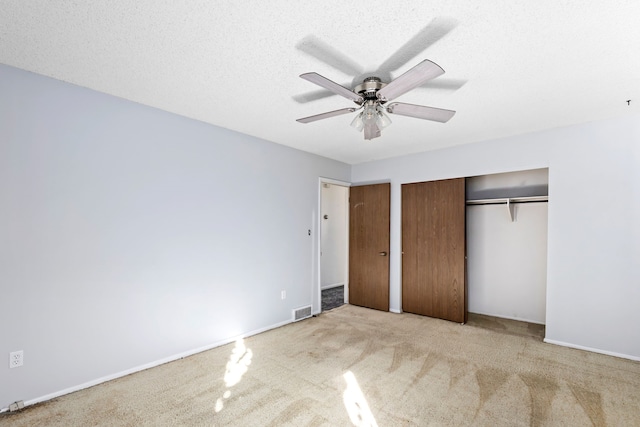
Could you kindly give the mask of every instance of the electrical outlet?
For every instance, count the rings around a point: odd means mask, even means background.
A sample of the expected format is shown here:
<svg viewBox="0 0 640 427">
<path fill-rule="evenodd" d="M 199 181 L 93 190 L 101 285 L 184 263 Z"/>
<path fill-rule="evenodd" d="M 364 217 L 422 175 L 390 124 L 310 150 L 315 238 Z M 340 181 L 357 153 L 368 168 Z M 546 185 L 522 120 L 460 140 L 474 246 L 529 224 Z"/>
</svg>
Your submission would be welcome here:
<svg viewBox="0 0 640 427">
<path fill-rule="evenodd" d="M 21 351 L 10 352 L 9 357 L 9 368 L 14 368 L 22 366 L 24 363 L 24 354 L 23 350 L 19 350 Z"/>
<path fill-rule="evenodd" d="M 282 300 L 286 299 L 286 292 L 287 291 L 283 290 L 281 292 L 281 298 Z"/>
</svg>

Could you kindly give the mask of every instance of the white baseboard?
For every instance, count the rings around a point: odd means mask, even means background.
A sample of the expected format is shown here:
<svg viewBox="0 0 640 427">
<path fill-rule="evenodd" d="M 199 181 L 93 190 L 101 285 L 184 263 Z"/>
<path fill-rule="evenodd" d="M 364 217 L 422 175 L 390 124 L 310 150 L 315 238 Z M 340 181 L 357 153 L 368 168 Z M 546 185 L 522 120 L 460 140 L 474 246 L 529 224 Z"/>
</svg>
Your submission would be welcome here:
<svg viewBox="0 0 640 427">
<path fill-rule="evenodd" d="M 27 406 L 46 401 L 109 381 L 137 372 L 141 371 L 174 361 L 224 345 L 228 344 L 242 338 L 248 337 L 273 329 L 292 323 L 290 319 L 279 323 L 230 338 L 226 339 L 201 347 L 183 352 L 155 361 L 116 373 L 99 378 L 36 398 L 25 401 L 23 405 Z M 8 408 L 0 408 L 0 413 L 6 412 L 10 409 Z"/>
<path fill-rule="evenodd" d="M 345 285 L 343 284 L 345 283 L 336 283 L 327 285 L 321 287 L 321 290 L 325 290 L 334 288 Z"/>
<path fill-rule="evenodd" d="M 390 308 L 389 311 L 393 313 L 400 314 L 402 314 L 402 311 L 398 309 Z"/>
<path fill-rule="evenodd" d="M 570 348 L 578 349 L 606 355 L 635 361 L 640 361 L 640 357 L 613 352 L 579 345 L 564 342 L 545 338 L 543 341 L 546 343 L 557 345 Z"/>
</svg>

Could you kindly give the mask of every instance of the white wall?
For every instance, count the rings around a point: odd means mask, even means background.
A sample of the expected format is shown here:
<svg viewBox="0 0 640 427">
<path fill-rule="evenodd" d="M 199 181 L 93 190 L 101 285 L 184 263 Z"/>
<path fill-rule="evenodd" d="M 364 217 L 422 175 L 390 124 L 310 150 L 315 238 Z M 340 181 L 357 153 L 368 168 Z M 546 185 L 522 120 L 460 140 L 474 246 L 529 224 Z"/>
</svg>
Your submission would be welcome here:
<svg viewBox="0 0 640 427">
<path fill-rule="evenodd" d="M 347 256 L 347 244 L 348 230 L 347 217 L 348 195 L 348 187 L 341 186 L 330 184 L 323 184 L 322 191 L 321 230 L 321 289 L 325 289 L 338 285 L 344 285 L 346 272 Z M 323 218 L 326 214 L 327 219 Z"/>
<path fill-rule="evenodd" d="M 310 304 L 316 272 L 318 176 L 349 181 L 350 166 L 2 65 L 0 65 L 0 314 L 0 360 L 7 360 L 9 351 L 24 350 L 24 367 L 9 370 L 6 362 L 0 364 L 0 409 L 17 400 L 29 401 L 230 340 L 237 336 L 288 322 L 293 308 Z M 280 300 L 280 290 L 287 290 L 287 300 Z"/>
<path fill-rule="evenodd" d="M 640 270 L 637 266 L 640 254 L 640 118 L 637 114 L 621 118 L 545 131 L 353 166 L 352 183 L 391 179 L 391 245 L 390 262 L 391 310 L 400 310 L 400 187 L 402 183 L 481 175 L 549 167 L 549 178 L 546 340 L 551 342 L 580 347 L 640 359 L 640 343 L 637 326 L 640 322 Z M 383 139 L 379 143 L 394 143 Z"/>
</svg>

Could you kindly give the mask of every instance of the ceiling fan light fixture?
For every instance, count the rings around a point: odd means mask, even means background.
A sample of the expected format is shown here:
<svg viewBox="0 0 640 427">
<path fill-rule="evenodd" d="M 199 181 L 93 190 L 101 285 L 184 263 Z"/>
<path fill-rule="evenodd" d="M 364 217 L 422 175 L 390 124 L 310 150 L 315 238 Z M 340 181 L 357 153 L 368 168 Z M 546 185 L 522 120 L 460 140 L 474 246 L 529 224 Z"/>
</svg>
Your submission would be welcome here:
<svg viewBox="0 0 640 427">
<path fill-rule="evenodd" d="M 390 125 L 392 122 L 388 116 L 384 111 L 383 107 L 378 106 L 376 123 L 379 129 L 383 129 Z"/>
<path fill-rule="evenodd" d="M 350 125 L 352 127 L 358 131 L 362 131 L 365 130 L 365 139 L 371 139 L 380 136 L 380 130 L 391 124 L 390 118 L 385 114 L 384 109 L 378 102 L 371 100 L 366 102 L 363 111 L 356 115 Z"/>
<path fill-rule="evenodd" d="M 364 122 L 362 118 L 363 114 L 363 112 L 358 113 L 351 123 L 350 126 L 360 132 L 364 129 Z"/>
<path fill-rule="evenodd" d="M 377 119 L 378 115 L 377 106 L 375 102 L 376 101 L 367 101 L 362 114 L 363 116 L 362 118 L 365 123 L 371 122 L 375 122 Z"/>
</svg>

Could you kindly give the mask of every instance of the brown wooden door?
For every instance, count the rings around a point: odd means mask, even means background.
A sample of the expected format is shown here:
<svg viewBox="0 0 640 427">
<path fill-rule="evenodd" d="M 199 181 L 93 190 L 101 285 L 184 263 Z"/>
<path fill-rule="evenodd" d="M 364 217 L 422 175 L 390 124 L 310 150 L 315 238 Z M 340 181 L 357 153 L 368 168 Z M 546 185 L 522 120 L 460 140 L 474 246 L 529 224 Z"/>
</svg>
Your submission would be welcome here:
<svg viewBox="0 0 640 427">
<path fill-rule="evenodd" d="M 390 183 L 350 187 L 349 248 L 349 303 L 361 306 L 385 311 L 389 311 L 389 245 L 390 185 Z"/>
<path fill-rule="evenodd" d="M 466 322 L 465 222 L 465 178 L 447 180 L 407 184 L 402 185 L 402 305 L 403 311 L 449 320 L 461 323 Z"/>
</svg>

